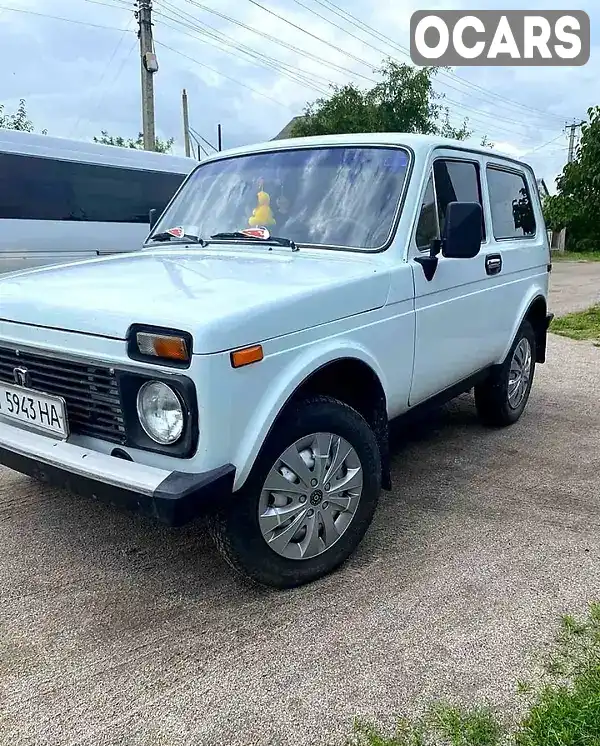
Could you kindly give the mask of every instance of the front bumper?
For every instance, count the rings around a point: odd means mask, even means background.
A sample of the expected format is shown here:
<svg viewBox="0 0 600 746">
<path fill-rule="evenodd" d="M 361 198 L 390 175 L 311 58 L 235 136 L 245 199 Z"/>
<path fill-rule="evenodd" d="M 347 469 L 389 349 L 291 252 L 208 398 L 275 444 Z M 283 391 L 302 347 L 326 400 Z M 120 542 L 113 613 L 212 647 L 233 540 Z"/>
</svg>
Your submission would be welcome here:
<svg viewBox="0 0 600 746">
<path fill-rule="evenodd" d="M 103 454 L 65 442 L 59 441 L 0 422 L 0 463 L 51 485 L 64 488 L 75 493 L 142 513 L 170 526 L 180 526 L 224 503 L 231 496 L 236 467 L 229 464 L 207 472 L 194 474 L 155 468 Z"/>
</svg>

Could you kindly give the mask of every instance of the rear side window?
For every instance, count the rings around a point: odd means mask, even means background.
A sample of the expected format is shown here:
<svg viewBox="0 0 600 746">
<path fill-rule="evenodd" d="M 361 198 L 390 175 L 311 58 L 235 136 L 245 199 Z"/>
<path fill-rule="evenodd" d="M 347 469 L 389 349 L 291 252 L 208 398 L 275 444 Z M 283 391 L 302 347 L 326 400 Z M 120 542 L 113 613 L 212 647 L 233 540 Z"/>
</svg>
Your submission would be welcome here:
<svg viewBox="0 0 600 746">
<path fill-rule="evenodd" d="M 525 177 L 522 173 L 491 167 L 487 167 L 487 179 L 492 221 L 493 234 L 496 239 L 514 239 L 534 236 L 536 231 L 535 217 L 530 194 Z"/>
<path fill-rule="evenodd" d="M 126 223 L 148 223 L 149 210 L 154 207 L 161 213 L 185 177 L 175 173 L 139 170 L 3 153 L 0 156 L 0 218 L 11 219 L 88 221 Z"/>
</svg>

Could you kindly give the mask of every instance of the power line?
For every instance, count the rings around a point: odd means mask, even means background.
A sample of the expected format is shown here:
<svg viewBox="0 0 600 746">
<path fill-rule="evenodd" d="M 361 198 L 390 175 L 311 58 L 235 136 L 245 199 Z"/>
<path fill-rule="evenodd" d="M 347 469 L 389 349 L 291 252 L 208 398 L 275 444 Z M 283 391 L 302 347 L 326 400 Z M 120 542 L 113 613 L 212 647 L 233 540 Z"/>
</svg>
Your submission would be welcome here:
<svg viewBox="0 0 600 746">
<path fill-rule="evenodd" d="M 389 53 L 374 45 L 341 26 L 313 9 L 300 0 L 294 0 L 294 2 L 334 27 L 372 49 L 385 56 L 392 57 Z M 489 117 L 521 126 L 526 126 L 521 121 L 494 113 L 487 112 L 483 110 L 467 106 L 451 99 L 447 100 L 455 105 L 462 105 L 466 108 L 471 108 L 473 112 L 478 112 Z M 462 95 L 465 95 L 465 91 L 442 80 L 437 81 L 437 82 L 457 92 Z M 490 102 L 483 99 L 479 98 L 485 105 Z M 314 0 L 324 7 L 328 7 L 318 0 Z M 445 75 L 444 71 L 440 71 L 440 74 Z M 407 50 L 404 54 L 410 55 Z M 460 80 L 457 76 L 452 76 Z M 397 58 L 396 61 L 401 62 Z M 254 3 L 254 0 L 249 1 Z M 341 16 L 341 13 L 336 14 Z"/>
<path fill-rule="evenodd" d="M 133 16 L 129 21 L 118 41 L 109 60 L 104 68 L 100 81 L 96 87 L 100 94 L 97 99 L 91 117 L 93 118 L 98 110 L 103 99 L 105 91 L 101 91 L 102 85 L 111 66 L 127 35 L 130 30 L 131 23 L 133 19 Z M 119 76 L 126 61 L 130 56 L 137 43 L 137 39 L 134 39 L 133 45 L 125 58 L 124 56 L 122 63 L 118 69 L 115 79 Z M 74 137 L 83 116 L 83 112 L 80 113 L 77 121 L 69 136 Z"/>
<path fill-rule="evenodd" d="M 381 41 L 384 41 L 400 51 L 405 55 L 410 58 L 410 51 L 405 47 L 399 44 L 392 39 L 342 8 L 331 0 L 312 0 L 344 20 L 346 22 L 359 28 L 364 32 L 369 34 Z M 565 119 L 559 115 L 543 111 L 504 96 L 489 90 L 470 81 L 464 79 L 454 73 L 449 73 L 444 71 L 440 71 L 440 75 L 454 80 L 470 88 L 480 91 L 485 95 L 505 102 L 513 107 L 518 107 L 525 110 L 530 114 L 534 111 L 545 118 L 552 117 L 556 119 Z M 293 0 L 299 4 L 303 4 L 298 0 Z"/>
<path fill-rule="evenodd" d="M 208 151 L 204 148 L 200 142 L 191 130 L 191 126 L 190 129 L 190 134 L 192 138 L 198 147 L 199 151 L 199 156 L 200 154 L 200 149 L 204 155 L 208 157 L 209 155 Z M 197 159 L 200 160 L 200 158 Z"/>
<path fill-rule="evenodd" d="M 181 11 L 163 0 L 160 7 L 164 7 L 172 13 L 177 13 L 177 22 L 192 30 L 253 57 L 263 66 L 267 66 L 276 69 L 284 69 L 286 73 L 310 87 L 322 93 L 322 89 L 317 88 L 312 81 L 308 80 L 304 72 L 299 72 L 291 65 L 282 61 L 271 58 L 265 60 L 265 56 L 256 50 L 232 39 L 218 29 L 203 22 L 186 12 Z M 315 75 L 328 86 L 331 81 L 327 80 L 323 76 Z M 219 47 L 221 51 L 232 54 Z M 247 62 L 247 58 L 240 58 Z M 164 14 L 158 12 L 159 16 Z"/>
<path fill-rule="evenodd" d="M 7 6 L 0 6 L 0 9 L 12 11 L 50 19 L 62 21 L 85 26 L 122 32 L 124 29 L 113 26 L 109 26 L 86 22 L 68 18 L 60 17 L 38 12 L 20 8 L 15 8 Z"/>
<path fill-rule="evenodd" d="M 161 12 L 156 12 L 155 16 L 173 21 L 197 33 L 188 33 L 163 21 L 162 24 L 196 40 L 214 47 L 225 53 L 238 58 L 247 63 L 258 65 L 265 68 L 274 70 L 293 81 L 305 87 L 310 88 L 320 94 L 328 93 L 322 84 L 311 82 L 304 74 L 294 71 L 292 66 L 275 59 L 267 59 L 257 51 L 251 48 L 233 41 L 213 27 L 207 25 L 203 28 L 190 22 L 180 12 L 177 18 L 170 17 Z M 220 43 L 231 47 L 249 56 L 251 60 L 204 39 L 198 39 L 197 34 L 211 38 Z M 169 12 L 175 13 L 163 3 L 159 6 L 166 8 Z M 315 77 L 321 77 L 327 86 L 330 82 L 320 76 Z M 187 15 L 194 20 L 193 16 Z M 207 32 L 206 28 L 212 30 Z"/>
<path fill-rule="evenodd" d="M 202 4 L 196 0 L 186 0 L 186 2 L 205 11 L 223 19 L 237 26 L 253 33 L 273 43 L 283 47 L 300 55 L 316 62 L 320 65 L 327 67 L 337 72 L 341 72 L 359 77 L 371 83 L 377 83 L 374 79 L 332 62 L 322 59 L 318 55 L 313 54 L 280 39 L 241 22 L 232 17 L 222 13 Z"/>
<path fill-rule="evenodd" d="M 195 129 L 190 126 L 190 131 L 194 133 L 194 135 L 202 140 L 202 141 L 216 152 L 219 152 L 217 147 L 212 144 L 208 140 L 198 133 Z"/>
<path fill-rule="evenodd" d="M 373 69 L 372 64 L 356 56 L 329 42 L 296 24 L 283 16 L 262 5 L 255 0 L 247 0 L 264 11 L 314 39 L 323 43 L 357 62 Z"/>
<path fill-rule="evenodd" d="M 565 134 L 562 130 L 557 136 L 550 140 L 530 150 L 523 154 L 523 156 L 529 155 L 542 149 L 555 142 Z"/>
<path fill-rule="evenodd" d="M 116 0 L 110 3 L 99 0 L 83 0 L 86 2 L 113 8 L 122 9 L 131 11 L 132 7 L 131 3 L 126 0 Z M 115 4 L 115 2 L 119 3 L 121 4 Z"/>
<path fill-rule="evenodd" d="M 300 48 L 290 45 L 255 28 L 244 24 L 229 16 L 221 13 L 194 0 L 187 0 L 188 3 L 208 12 L 218 16 L 232 23 L 294 51 L 302 56 L 318 60 L 322 64 L 329 64 L 325 61 L 320 59 Z M 515 135 L 514 131 L 510 131 L 498 125 L 497 120 L 505 121 L 511 124 L 525 128 L 527 125 L 522 122 L 480 109 L 476 109 L 458 101 L 445 97 L 447 102 L 468 112 L 469 116 L 476 122 L 482 123 L 481 117 L 485 117 L 493 121 L 496 129 L 510 135 Z M 294 27 L 299 29 L 323 43 L 372 68 L 372 64 L 343 50 L 327 41 L 303 29 L 292 22 L 258 3 L 254 0 L 249 0 L 250 2 Z M 335 65 L 336 69 L 361 78 L 373 84 L 378 83 L 375 79 L 343 67 Z M 459 89 L 453 88 L 463 95 L 464 92 Z M 489 127 L 487 123 L 483 122 L 484 126 Z M 361 42 L 360 38 L 355 36 Z"/>
<path fill-rule="evenodd" d="M 291 26 L 344 54 L 350 58 L 372 68 L 372 64 L 361 58 L 355 55 L 350 53 L 305 29 L 281 15 L 260 4 L 257 0 L 249 0 L 249 2 Z M 460 107 L 466 110 L 489 118 L 495 122 L 498 120 L 507 122 L 513 125 L 527 127 L 524 123 L 517 120 L 501 116 L 496 113 L 491 113 L 484 110 L 474 108 L 455 100 L 445 97 L 447 101 L 455 106 Z M 316 13 L 317 16 L 327 21 L 334 26 L 370 47 L 381 53 L 382 51 L 366 42 L 337 24 L 321 15 Z M 310 9 L 299 0 L 293 0 L 303 7 Z M 463 95 L 464 92 L 459 89 L 453 88 Z M 375 83 L 374 79 L 368 79 Z"/>
<path fill-rule="evenodd" d="M 220 76 L 233 82 L 242 87 L 246 88 L 256 94 L 271 101 L 276 104 L 290 111 L 290 108 L 276 99 L 254 88 L 232 77 L 226 75 L 217 69 L 199 61 L 170 46 L 158 41 L 155 38 L 155 44 L 167 49 L 176 54 L 198 65 L 210 70 Z"/>
</svg>

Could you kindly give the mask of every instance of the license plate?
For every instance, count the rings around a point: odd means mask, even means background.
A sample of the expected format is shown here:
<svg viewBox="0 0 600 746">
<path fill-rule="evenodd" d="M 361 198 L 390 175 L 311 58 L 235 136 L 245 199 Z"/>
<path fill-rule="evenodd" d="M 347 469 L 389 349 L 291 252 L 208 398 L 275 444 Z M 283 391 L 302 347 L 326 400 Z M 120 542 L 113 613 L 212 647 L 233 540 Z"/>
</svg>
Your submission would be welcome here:
<svg viewBox="0 0 600 746">
<path fill-rule="evenodd" d="M 0 382 L 0 415 L 21 422 L 46 433 L 65 439 L 69 434 L 65 400 L 60 397 L 52 396 L 35 390 Z"/>
</svg>

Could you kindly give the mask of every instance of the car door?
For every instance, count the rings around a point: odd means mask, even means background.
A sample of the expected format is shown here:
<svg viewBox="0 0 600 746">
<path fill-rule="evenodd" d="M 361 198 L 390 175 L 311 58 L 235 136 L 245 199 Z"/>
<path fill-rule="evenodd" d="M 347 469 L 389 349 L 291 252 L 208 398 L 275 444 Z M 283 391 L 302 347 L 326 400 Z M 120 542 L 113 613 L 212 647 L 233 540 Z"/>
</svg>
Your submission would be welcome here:
<svg viewBox="0 0 600 746">
<path fill-rule="evenodd" d="M 484 207 L 482 250 L 476 257 L 469 259 L 449 259 L 440 255 L 436 271 L 432 279 L 428 282 L 422 266 L 414 259 L 428 253 L 431 240 L 441 236 L 447 205 L 453 201 L 479 202 L 484 206 L 482 183 L 483 160 L 475 154 L 468 154 L 444 149 L 434 151 L 425 185 L 409 251 L 414 278 L 416 327 L 414 365 L 409 404 L 413 406 L 450 387 L 491 364 L 498 345 L 498 333 L 495 327 L 495 294 L 490 292 L 490 267 L 487 211 Z"/>
<path fill-rule="evenodd" d="M 549 253 L 547 249 L 547 238 L 543 229 L 543 219 L 537 194 L 535 180 L 532 173 L 518 164 L 491 157 L 486 164 L 485 187 L 490 210 L 490 251 L 500 259 L 500 269 L 492 278 L 494 294 L 501 295 L 502 301 L 495 304 L 496 331 L 501 335 L 498 354 L 501 358 L 506 353 L 515 332 L 515 327 L 526 302 L 537 293 L 547 295 Z"/>
</svg>

